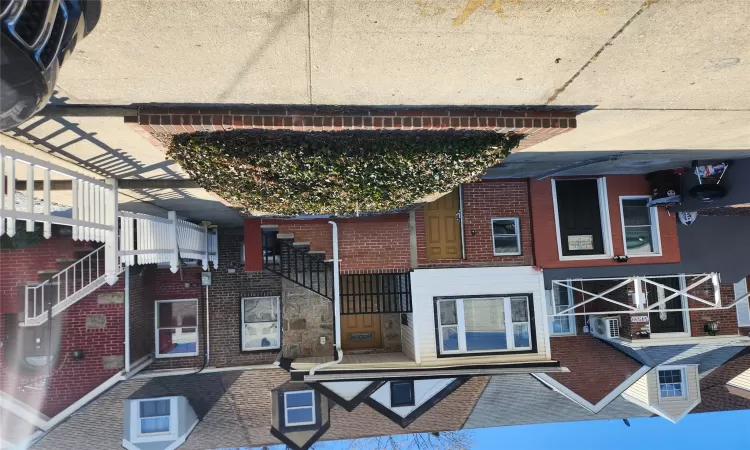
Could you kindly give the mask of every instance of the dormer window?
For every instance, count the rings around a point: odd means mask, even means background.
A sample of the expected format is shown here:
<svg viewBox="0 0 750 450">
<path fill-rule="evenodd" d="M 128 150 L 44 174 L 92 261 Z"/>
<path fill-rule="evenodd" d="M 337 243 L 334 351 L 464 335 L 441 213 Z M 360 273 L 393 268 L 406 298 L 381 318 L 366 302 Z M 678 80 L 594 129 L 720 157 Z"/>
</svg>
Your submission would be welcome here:
<svg viewBox="0 0 750 450">
<path fill-rule="evenodd" d="M 130 441 L 135 443 L 144 442 L 169 441 L 177 439 L 178 425 L 178 397 L 161 397 L 163 398 L 140 399 L 132 401 L 130 407 L 130 414 L 129 433 L 125 433 L 129 437 Z"/>
<path fill-rule="evenodd" d="M 140 430 L 139 435 L 142 436 L 169 433 L 170 429 L 170 399 L 159 399 L 155 400 L 144 400 L 140 401 L 139 408 L 140 421 L 139 422 Z"/>
<path fill-rule="evenodd" d="M 307 425 L 312 425 L 316 423 L 315 393 L 311 390 L 305 391 L 284 392 L 284 403 L 285 425 L 288 427 L 293 427 Z"/>
<path fill-rule="evenodd" d="M 391 407 L 410 406 L 415 406 L 414 381 L 394 381 L 390 383 L 391 402 Z"/>
<path fill-rule="evenodd" d="M 660 400 L 681 399 L 686 399 L 687 397 L 686 376 L 685 369 L 680 367 L 666 367 L 658 370 L 659 398 Z"/>
</svg>

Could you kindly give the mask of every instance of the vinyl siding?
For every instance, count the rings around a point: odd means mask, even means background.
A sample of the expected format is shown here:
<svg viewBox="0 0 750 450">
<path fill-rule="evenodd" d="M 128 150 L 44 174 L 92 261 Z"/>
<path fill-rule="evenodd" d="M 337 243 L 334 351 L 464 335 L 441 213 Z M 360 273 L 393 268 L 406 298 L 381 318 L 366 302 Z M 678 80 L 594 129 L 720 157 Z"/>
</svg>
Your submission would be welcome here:
<svg viewBox="0 0 750 450">
<path fill-rule="evenodd" d="M 732 379 L 727 383 L 731 386 L 750 391 L 750 368 L 738 375 Z"/>
<path fill-rule="evenodd" d="M 468 363 L 496 363 L 546 360 L 545 350 L 544 321 L 542 306 L 545 298 L 542 288 L 542 274 L 531 267 L 489 267 L 479 268 L 424 269 L 414 271 L 411 276 L 414 320 L 418 321 L 413 328 L 419 332 L 416 341 L 419 347 L 421 364 L 432 365 L 447 361 L 442 358 L 437 358 L 437 349 L 435 320 L 434 297 L 472 295 L 503 296 L 511 294 L 531 294 L 535 319 L 535 325 L 537 345 L 537 353 L 503 355 L 502 353 L 488 356 L 469 356 L 453 357 L 449 359 L 453 364 L 459 360 Z"/>
<path fill-rule="evenodd" d="M 411 359 L 415 361 L 414 342 L 414 333 L 412 327 L 407 325 L 401 324 L 401 332 L 402 352 Z M 407 314 L 408 319 L 408 323 L 411 325 L 414 319 L 414 314 Z"/>
<path fill-rule="evenodd" d="M 625 393 L 631 396 L 635 399 L 645 404 L 649 403 L 648 379 L 650 372 L 638 379 L 638 380 L 625 391 Z"/>
</svg>

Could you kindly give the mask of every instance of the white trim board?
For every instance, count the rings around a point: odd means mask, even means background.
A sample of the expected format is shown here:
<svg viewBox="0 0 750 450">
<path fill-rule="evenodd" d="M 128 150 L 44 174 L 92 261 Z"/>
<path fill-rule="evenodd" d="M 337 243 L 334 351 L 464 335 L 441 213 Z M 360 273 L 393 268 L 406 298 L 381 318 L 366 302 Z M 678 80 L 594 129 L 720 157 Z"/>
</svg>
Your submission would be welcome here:
<svg viewBox="0 0 750 450">
<path fill-rule="evenodd" d="M 739 327 L 750 327 L 750 300 L 747 298 L 737 303 L 735 308 Z M 734 284 L 734 298 L 736 299 L 740 298 L 748 292 L 747 278 L 745 278 Z"/>
<path fill-rule="evenodd" d="M 622 397 L 626 400 L 663 418 L 666 419 L 675 424 L 679 422 L 683 418 L 701 402 L 700 398 L 689 404 L 685 410 L 679 416 L 672 416 L 660 408 L 644 403 L 637 399 L 626 393 L 622 393 Z"/>
<path fill-rule="evenodd" d="M 589 402 L 553 378 L 546 374 L 542 373 L 535 373 L 531 375 L 538 379 L 538 380 L 581 406 L 594 413 L 598 413 L 639 379 L 652 369 L 648 366 L 642 366 L 639 370 L 628 378 L 614 389 L 606 396 L 596 404 Z"/>
</svg>

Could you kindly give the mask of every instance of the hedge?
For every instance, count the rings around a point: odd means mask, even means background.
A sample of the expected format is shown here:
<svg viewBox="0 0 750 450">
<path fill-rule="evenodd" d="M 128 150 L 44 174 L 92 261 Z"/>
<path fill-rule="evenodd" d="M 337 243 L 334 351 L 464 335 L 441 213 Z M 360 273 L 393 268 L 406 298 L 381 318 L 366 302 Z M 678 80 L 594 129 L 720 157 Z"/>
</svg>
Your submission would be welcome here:
<svg viewBox="0 0 750 450">
<path fill-rule="evenodd" d="M 235 130 L 220 132 L 203 132 L 175 135 L 168 144 L 168 155 L 179 163 L 200 186 L 221 196 L 236 206 L 246 210 L 281 215 L 323 214 L 339 215 L 400 209 L 432 194 L 450 191 L 458 185 L 475 179 L 489 167 L 500 163 L 520 141 L 522 136 L 479 131 L 388 132 L 366 131 L 304 132 L 262 130 Z"/>
</svg>

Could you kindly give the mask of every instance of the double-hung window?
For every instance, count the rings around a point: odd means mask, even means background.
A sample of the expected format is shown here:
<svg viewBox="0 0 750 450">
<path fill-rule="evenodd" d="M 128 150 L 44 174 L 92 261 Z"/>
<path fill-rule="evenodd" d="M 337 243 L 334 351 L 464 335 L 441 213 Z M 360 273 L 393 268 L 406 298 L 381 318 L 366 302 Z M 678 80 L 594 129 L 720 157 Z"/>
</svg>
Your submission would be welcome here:
<svg viewBox="0 0 750 450">
<path fill-rule="evenodd" d="M 139 401 L 139 436 L 150 436 L 170 433 L 171 403 L 171 398 L 161 398 L 163 399 L 145 400 Z"/>
<path fill-rule="evenodd" d="M 280 330 L 279 297 L 257 297 L 255 298 L 242 298 L 241 302 L 242 314 L 242 349 L 246 351 L 257 350 L 267 350 L 280 348 Z"/>
<path fill-rule="evenodd" d="M 493 247 L 495 256 L 514 255 L 521 255 L 519 220 L 518 218 L 497 218 L 492 220 Z"/>
<path fill-rule="evenodd" d="M 437 299 L 437 313 L 438 347 L 441 355 L 532 350 L 533 345 L 531 333 L 533 322 L 529 297 L 523 296 L 511 297 L 482 297 L 447 299 Z"/>
<path fill-rule="evenodd" d="M 155 327 L 156 357 L 165 357 L 194 356 L 198 354 L 198 331 L 197 327 L 198 309 L 198 299 L 182 299 L 180 300 L 161 300 L 156 302 Z"/>
<path fill-rule="evenodd" d="M 571 315 L 574 302 L 573 291 L 571 287 L 571 281 L 561 282 L 561 284 L 553 283 L 552 288 L 550 302 L 549 315 L 550 335 L 572 335 L 576 334 L 575 316 Z M 567 312 L 569 314 L 554 316 L 555 313 Z"/>
<path fill-rule="evenodd" d="M 180 428 L 180 397 L 166 397 L 128 400 L 128 425 L 124 439 L 133 443 L 143 443 L 173 441 L 177 439 Z"/>
<path fill-rule="evenodd" d="M 656 207 L 650 208 L 646 206 L 651 197 L 620 197 L 622 218 L 623 233 L 625 248 L 625 254 L 629 256 L 654 255 L 661 254 L 658 224 L 658 216 Z"/>
<path fill-rule="evenodd" d="M 682 367 L 664 367 L 658 370 L 659 398 L 660 400 L 681 399 L 687 399 L 686 378 L 686 370 Z"/>
<path fill-rule="evenodd" d="M 316 424 L 315 395 L 313 390 L 306 391 L 302 391 L 284 392 L 284 408 L 285 426 L 290 427 Z"/>
</svg>

